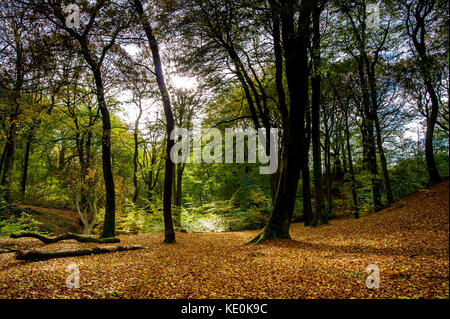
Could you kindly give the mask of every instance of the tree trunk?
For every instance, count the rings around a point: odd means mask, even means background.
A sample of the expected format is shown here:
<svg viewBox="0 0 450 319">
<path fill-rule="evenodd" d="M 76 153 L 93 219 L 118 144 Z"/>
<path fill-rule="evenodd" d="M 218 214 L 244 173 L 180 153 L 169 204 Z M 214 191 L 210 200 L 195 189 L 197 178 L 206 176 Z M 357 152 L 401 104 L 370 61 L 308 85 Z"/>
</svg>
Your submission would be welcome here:
<svg viewBox="0 0 450 319">
<path fill-rule="evenodd" d="M 98 106 L 101 112 L 102 124 L 102 166 L 105 185 L 106 194 L 105 215 L 102 236 L 103 238 L 114 237 L 115 235 L 115 191 L 111 160 L 111 125 L 109 111 L 106 105 L 104 91 L 103 82 L 99 68 L 94 70 L 94 76 L 97 92 L 96 91 Z"/>
<path fill-rule="evenodd" d="M 326 214 L 324 214 L 323 203 L 322 172 L 321 147 L 320 144 L 320 109 L 321 87 L 321 82 L 320 67 L 321 63 L 320 40 L 320 10 L 317 3 L 315 3 L 312 11 L 313 39 L 313 74 L 311 78 L 311 82 L 312 96 L 311 101 L 312 123 L 312 137 L 313 159 L 314 180 L 315 196 L 314 214 L 316 219 L 311 224 L 315 226 L 318 223 L 325 222 L 326 218 Z M 305 226 L 307 225 L 305 219 Z"/>
<path fill-rule="evenodd" d="M 391 187 L 389 174 L 387 166 L 387 162 L 384 151 L 382 143 L 381 129 L 379 123 L 378 116 L 376 116 L 375 120 L 376 134 L 377 144 L 379 152 L 382 171 L 385 188 L 387 201 L 388 201 L 388 204 L 393 204 L 394 200 Z"/>
<path fill-rule="evenodd" d="M 303 157 L 302 162 L 302 180 L 303 202 L 303 213 L 305 221 L 305 226 L 311 225 L 313 221 L 317 221 L 317 216 L 314 216 L 312 209 L 311 200 L 311 187 L 310 182 L 309 159 L 309 153 L 311 125 L 311 117 L 308 111 L 306 114 L 305 145 L 302 153 Z M 307 219 L 309 223 L 306 223 Z"/>
<path fill-rule="evenodd" d="M 15 239 L 20 238 L 34 238 L 39 240 L 45 244 L 49 244 L 58 242 L 64 240 L 68 240 L 72 239 L 81 242 L 109 243 L 117 243 L 121 240 L 117 238 L 98 238 L 90 236 L 85 236 L 72 233 L 66 233 L 62 235 L 56 237 L 50 238 L 52 237 L 46 237 L 39 234 L 24 232 L 26 233 L 12 234 L 11 233 L 10 237 Z"/>
<path fill-rule="evenodd" d="M 370 172 L 374 206 L 374 212 L 378 211 L 382 209 L 381 196 L 381 184 L 378 175 L 378 171 L 376 157 L 376 147 L 374 133 L 374 120 L 375 118 L 374 113 L 375 111 L 371 103 L 368 84 L 366 76 L 364 72 L 363 62 L 361 57 L 358 61 L 358 70 L 362 93 L 363 115 L 361 133 L 362 131 L 363 160 L 365 168 Z"/>
<path fill-rule="evenodd" d="M 138 158 L 138 132 L 136 128 L 135 127 L 134 136 L 134 144 L 133 163 L 133 181 L 134 191 L 132 200 L 134 204 L 136 204 L 138 196 L 138 183 L 137 178 Z"/>
<path fill-rule="evenodd" d="M 325 126 L 325 141 L 324 145 L 325 161 L 325 167 L 326 173 L 325 171 L 326 185 L 326 194 L 327 200 L 326 213 L 323 215 L 330 216 L 332 212 L 332 204 L 331 183 L 331 166 L 330 145 L 330 133 L 327 126 Z"/>
<path fill-rule="evenodd" d="M 350 136 L 347 112 L 345 115 L 345 130 L 347 149 L 348 159 L 348 163 L 351 180 L 351 187 L 353 203 L 354 216 L 357 220 L 359 217 L 359 211 L 357 198 L 356 185 L 354 171 L 353 167 L 351 150 L 350 141 Z"/>
<path fill-rule="evenodd" d="M 286 76 L 290 98 L 290 116 L 283 121 L 283 150 L 280 179 L 273 210 L 262 232 L 248 243 L 259 243 L 267 239 L 290 238 L 289 228 L 294 208 L 299 177 L 302 166 L 305 138 L 304 116 L 308 103 L 308 63 L 307 50 L 309 39 L 310 6 L 303 3 L 299 18 L 299 31 L 295 32 L 294 17 L 296 9 L 291 2 L 282 1 L 281 8 L 274 2 L 272 4 L 276 14 L 280 13 L 283 45 L 286 67 Z"/>
<path fill-rule="evenodd" d="M 15 251 L 16 255 L 16 259 L 21 260 L 38 261 L 42 260 L 46 260 L 54 258 L 59 258 L 79 256 L 83 256 L 96 254 L 109 253 L 120 251 L 126 251 L 143 249 L 147 249 L 147 247 L 137 245 L 125 246 L 106 246 L 100 247 L 84 248 L 69 250 L 58 250 L 54 251 L 40 250 L 19 250 Z"/>
<path fill-rule="evenodd" d="M 16 144 L 15 135 L 15 124 L 13 123 L 10 128 L 5 147 L 5 153 L 2 174 L 0 184 L 1 189 L 4 193 L 4 198 L 6 202 L 11 202 L 11 181 L 12 173 L 14 165 L 15 149 Z"/>
<path fill-rule="evenodd" d="M 31 148 L 31 143 L 32 137 L 33 135 L 31 130 L 28 134 L 26 142 L 24 157 L 23 167 L 21 181 L 21 193 L 23 198 L 25 198 L 26 187 L 28 174 L 29 157 Z"/>
<path fill-rule="evenodd" d="M 164 242 L 169 243 L 175 242 L 175 235 L 172 218 L 171 208 L 172 184 L 174 165 L 170 158 L 170 152 L 175 142 L 169 137 L 174 127 L 174 121 L 170 99 L 165 83 L 159 52 L 158 44 L 152 30 L 148 16 L 145 14 L 140 0 L 134 0 L 134 4 L 140 20 L 148 40 L 152 55 L 158 87 L 160 91 L 163 103 L 166 120 L 166 151 L 165 172 L 164 185 L 163 208 L 165 231 L 165 237 Z"/>
<path fill-rule="evenodd" d="M 431 101 L 431 114 L 427 119 L 427 123 L 425 143 L 425 157 L 429 179 L 429 183 L 432 185 L 442 181 L 434 159 L 433 142 L 433 136 L 439 110 L 439 100 L 431 80 L 433 76 L 430 71 L 432 64 L 426 50 L 425 36 L 426 32 L 425 25 L 425 21 L 426 15 L 433 11 L 430 10 L 426 13 L 426 6 L 429 9 L 433 6 L 433 2 L 425 2 L 419 1 L 413 13 L 417 25 L 410 34 L 409 24 L 407 27 L 408 36 L 409 35 L 420 58 L 420 65 L 421 74 Z M 410 8 L 408 8 L 408 17 L 411 15 Z"/>
</svg>

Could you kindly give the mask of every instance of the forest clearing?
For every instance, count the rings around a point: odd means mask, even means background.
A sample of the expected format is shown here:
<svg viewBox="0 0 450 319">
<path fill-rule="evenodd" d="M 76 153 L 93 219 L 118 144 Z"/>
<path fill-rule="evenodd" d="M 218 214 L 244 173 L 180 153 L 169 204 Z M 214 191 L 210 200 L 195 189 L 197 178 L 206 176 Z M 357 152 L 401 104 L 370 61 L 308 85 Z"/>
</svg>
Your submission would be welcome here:
<svg viewBox="0 0 450 319">
<path fill-rule="evenodd" d="M 158 299 L 174 315 L 213 315 L 212 302 L 226 310 L 214 316 L 252 314 L 254 304 L 262 318 L 277 318 L 271 303 L 290 302 L 297 312 L 304 298 L 317 309 L 336 309 L 318 306 L 310 299 L 363 299 L 373 305 L 372 299 L 424 299 L 434 305 L 449 301 L 449 212 L 450 140 L 449 75 L 449 0 L 0 0 L 0 302 L 21 303 L 13 299 L 130 299 L 158 305 Z M 231 299 L 242 299 L 233 313 L 223 305 Z"/>
<path fill-rule="evenodd" d="M 119 236 L 122 243 L 148 246 L 146 250 L 57 259 L 35 262 L 15 261 L 13 253 L 0 255 L 0 298 L 449 298 L 449 181 L 430 188 L 422 190 L 377 213 L 358 219 L 332 220 L 329 225 L 308 229 L 299 223 L 292 224 L 292 240 L 280 240 L 259 245 L 244 245 L 257 231 L 213 233 L 177 233 L 177 244 L 161 244 L 163 234 Z M 95 244 L 68 241 L 45 245 L 34 239 L 0 239 L 0 247 L 10 243 L 22 248 L 35 248 L 51 250 L 93 246 Z M 72 290 L 66 287 L 66 266 L 72 263 L 80 265 L 80 287 Z M 367 274 L 364 269 L 370 264 L 377 264 L 380 269 L 380 289 L 368 289 L 365 284 Z"/>
</svg>

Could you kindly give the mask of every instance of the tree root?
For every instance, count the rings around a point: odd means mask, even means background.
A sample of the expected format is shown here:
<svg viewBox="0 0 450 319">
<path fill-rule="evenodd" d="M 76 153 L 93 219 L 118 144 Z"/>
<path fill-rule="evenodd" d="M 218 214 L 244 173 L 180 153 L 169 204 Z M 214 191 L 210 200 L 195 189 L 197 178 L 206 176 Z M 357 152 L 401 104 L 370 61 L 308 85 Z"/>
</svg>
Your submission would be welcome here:
<svg viewBox="0 0 450 319">
<path fill-rule="evenodd" d="M 281 236 L 279 235 L 274 231 L 271 232 L 271 235 L 267 235 L 267 232 L 263 230 L 261 233 L 260 233 L 255 237 L 246 243 L 245 245 L 255 244 L 261 244 L 267 240 L 271 240 L 275 241 L 278 239 L 291 239 L 290 235 L 283 235 Z"/>
<path fill-rule="evenodd" d="M 82 256 L 94 254 L 98 254 L 109 253 L 119 251 L 126 251 L 142 249 L 147 249 L 147 247 L 137 245 L 125 246 L 121 246 L 117 245 L 115 246 L 95 247 L 70 250 L 59 250 L 55 251 L 37 250 L 20 250 L 16 251 L 15 259 L 22 260 L 34 261 L 45 260 L 55 258 L 62 258 L 67 257 Z"/>
<path fill-rule="evenodd" d="M 106 243 L 119 243 L 120 239 L 114 237 L 106 238 L 99 238 L 91 236 L 85 236 L 72 233 L 66 233 L 62 235 L 51 238 L 52 237 L 47 237 L 34 233 L 22 233 L 18 234 L 11 234 L 10 238 L 16 238 L 14 239 L 20 238 L 29 237 L 37 239 L 41 241 L 45 244 L 49 244 L 64 240 L 73 239 L 79 242 L 85 242 Z"/>
</svg>

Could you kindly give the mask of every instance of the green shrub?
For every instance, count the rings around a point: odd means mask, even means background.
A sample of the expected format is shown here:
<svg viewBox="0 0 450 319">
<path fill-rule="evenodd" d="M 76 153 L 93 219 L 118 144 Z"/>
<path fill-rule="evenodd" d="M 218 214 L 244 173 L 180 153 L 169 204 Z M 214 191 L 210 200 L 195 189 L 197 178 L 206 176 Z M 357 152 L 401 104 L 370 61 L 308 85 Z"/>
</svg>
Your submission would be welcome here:
<svg viewBox="0 0 450 319">
<path fill-rule="evenodd" d="M 12 233 L 26 232 L 30 232 L 39 233 L 43 235 L 49 235 L 49 234 L 40 230 L 44 224 L 33 219 L 32 216 L 24 212 L 19 215 L 21 216 L 13 215 L 7 219 L 0 221 L 0 237 L 9 237 Z"/>
</svg>

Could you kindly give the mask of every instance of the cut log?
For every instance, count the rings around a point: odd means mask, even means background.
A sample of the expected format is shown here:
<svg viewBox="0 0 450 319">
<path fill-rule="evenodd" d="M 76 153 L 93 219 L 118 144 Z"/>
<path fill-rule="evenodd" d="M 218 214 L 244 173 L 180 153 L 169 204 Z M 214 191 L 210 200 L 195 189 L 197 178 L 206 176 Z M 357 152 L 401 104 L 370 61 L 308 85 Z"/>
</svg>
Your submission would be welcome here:
<svg viewBox="0 0 450 319">
<path fill-rule="evenodd" d="M 16 259 L 21 260 L 35 261 L 44 260 L 55 258 L 62 258 L 67 257 L 82 256 L 94 254 L 98 254 L 109 253 L 119 251 L 126 251 L 143 249 L 147 249 L 147 247 L 138 245 L 124 246 L 117 245 L 115 246 L 109 246 L 99 247 L 85 248 L 70 250 L 59 250 L 55 251 L 41 250 L 20 250 L 16 251 Z"/>
<path fill-rule="evenodd" d="M 62 235 L 51 238 L 52 237 L 46 237 L 39 234 L 34 233 L 30 233 L 24 232 L 26 233 L 12 234 L 9 236 L 16 239 L 19 238 L 29 237 L 37 239 L 41 241 L 46 244 L 54 243 L 59 241 L 73 239 L 79 242 L 84 242 L 107 243 L 119 243 L 120 239 L 114 237 L 108 238 L 99 238 L 91 236 L 85 236 L 72 233 L 66 233 Z"/>
</svg>

